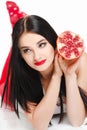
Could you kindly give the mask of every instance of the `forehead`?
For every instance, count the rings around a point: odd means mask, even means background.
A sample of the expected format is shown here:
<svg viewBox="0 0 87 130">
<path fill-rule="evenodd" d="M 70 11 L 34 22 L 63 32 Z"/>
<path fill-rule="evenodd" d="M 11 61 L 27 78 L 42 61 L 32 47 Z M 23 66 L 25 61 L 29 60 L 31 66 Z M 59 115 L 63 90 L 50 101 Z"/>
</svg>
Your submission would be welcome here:
<svg viewBox="0 0 87 130">
<path fill-rule="evenodd" d="M 47 40 L 42 36 L 41 35 L 34 33 L 29 33 L 31 32 L 27 33 L 23 33 L 20 38 L 19 41 L 19 46 L 25 46 L 26 44 L 26 46 L 30 44 L 30 45 L 38 42 L 38 41 L 45 40 Z"/>
</svg>

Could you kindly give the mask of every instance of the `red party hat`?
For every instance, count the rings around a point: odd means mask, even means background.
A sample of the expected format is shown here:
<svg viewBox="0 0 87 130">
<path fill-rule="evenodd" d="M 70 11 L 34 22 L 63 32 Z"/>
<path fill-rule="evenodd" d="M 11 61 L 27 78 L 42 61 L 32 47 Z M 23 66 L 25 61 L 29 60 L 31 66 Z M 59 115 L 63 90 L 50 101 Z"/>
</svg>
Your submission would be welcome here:
<svg viewBox="0 0 87 130">
<path fill-rule="evenodd" d="M 9 65 L 11 54 L 11 49 L 8 55 L 5 63 L 3 69 L 0 81 L 0 94 L 2 97 L 4 86 L 6 81 L 7 73 Z M 6 99 L 6 92 L 4 98 L 4 103 L 8 102 L 7 103 L 9 106 L 10 104 L 11 103 L 7 100 Z M 10 82 L 8 85 L 8 95 L 10 91 Z"/>
<path fill-rule="evenodd" d="M 27 15 L 26 13 L 20 11 L 20 10 L 18 6 L 15 2 L 11 1 L 6 1 L 6 6 L 9 14 L 10 20 L 12 27 L 13 29 L 13 27 L 18 20 L 23 17 Z M 3 68 L 1 77 L 0 82 L 0 95 L 2 95 L 4 86 L 6 80 L 8 68 L 10 62 L 11 52 L 11 48 L 10 51 L 8 55 L 5 63 Z M 8 94 L 10 91 L 10 83 L 8 86 L 8 92 L 9 90 Z M 6 96 L 5 94 L 4 101 L 5 103 L 6 101 Z M 10 103 L 7 104 L 10 105 Z"/>
<path fill-rule="evenodd" d="M 20 11 L 19 7 L 18 6 L 15 2 L 9 1 L 8 2 L 7 0 L 6 5 L 9 15 L 12 26 L 13 27 L 16 22 L 21 18 L 27 15 L 26 13 Z"/>
</svg>

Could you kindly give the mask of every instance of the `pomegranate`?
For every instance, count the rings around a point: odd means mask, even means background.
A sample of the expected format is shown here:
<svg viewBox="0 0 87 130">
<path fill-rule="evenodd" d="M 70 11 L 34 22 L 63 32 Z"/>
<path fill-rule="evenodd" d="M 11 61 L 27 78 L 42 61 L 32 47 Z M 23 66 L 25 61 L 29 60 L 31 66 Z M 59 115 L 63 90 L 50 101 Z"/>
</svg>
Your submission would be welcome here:
<svg viewBox="0 0 87 130">
<path fill-rule="evenodd" d="M 77 34 L 73 33 L 75 32 L 67 31 L 65 31 L 59 35 L 57 39 L 57 50 L 59 54 L 63 57 L 68 60 L 70 60 L 74 59 L 79 58 L 84 50 L 84 42 L 82 38 Z"/>
</svg>

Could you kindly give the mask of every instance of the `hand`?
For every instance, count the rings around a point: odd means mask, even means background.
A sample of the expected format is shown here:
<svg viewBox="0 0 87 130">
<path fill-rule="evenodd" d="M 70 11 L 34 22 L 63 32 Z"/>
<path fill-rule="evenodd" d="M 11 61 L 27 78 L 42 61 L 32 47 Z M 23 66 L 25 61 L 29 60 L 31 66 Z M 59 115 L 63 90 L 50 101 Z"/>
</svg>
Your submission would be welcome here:
<svg viewBox="0 0 87 130">
<path fill-rule="evenodd" d="M 55 54 L 54 63 L 54 70 L 53 74 L 57 74 L 60 78 L 61 77 L 63 73 L 62 72 L 61 68 L 59 64 L 58 57 L 58 53 Z"/>
<path fill-rule="evenodd" d="M 67 60 L 60 56 L 59 56 L 58 60 L 59 58 L 59 63 L 61 68 L 65 75 L 68 74 L 76 73 L 78 70 L 79 65 L 82 55 L 80 58 L 72 60 Z"/>
</svg>

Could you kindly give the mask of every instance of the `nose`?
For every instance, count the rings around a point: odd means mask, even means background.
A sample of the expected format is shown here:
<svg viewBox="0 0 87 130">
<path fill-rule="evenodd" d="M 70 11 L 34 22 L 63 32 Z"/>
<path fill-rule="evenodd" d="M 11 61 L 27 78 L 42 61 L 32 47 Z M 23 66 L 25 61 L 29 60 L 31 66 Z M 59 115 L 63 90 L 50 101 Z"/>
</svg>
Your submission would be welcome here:
<svg viewBox="0 0 87 130">
<path fill-rule="evenodd" d="M 38 61 L 39 60 L 41 56 L 39 52 L 40 51 L 34 51 L 34 60 Z"/>
</svg>

